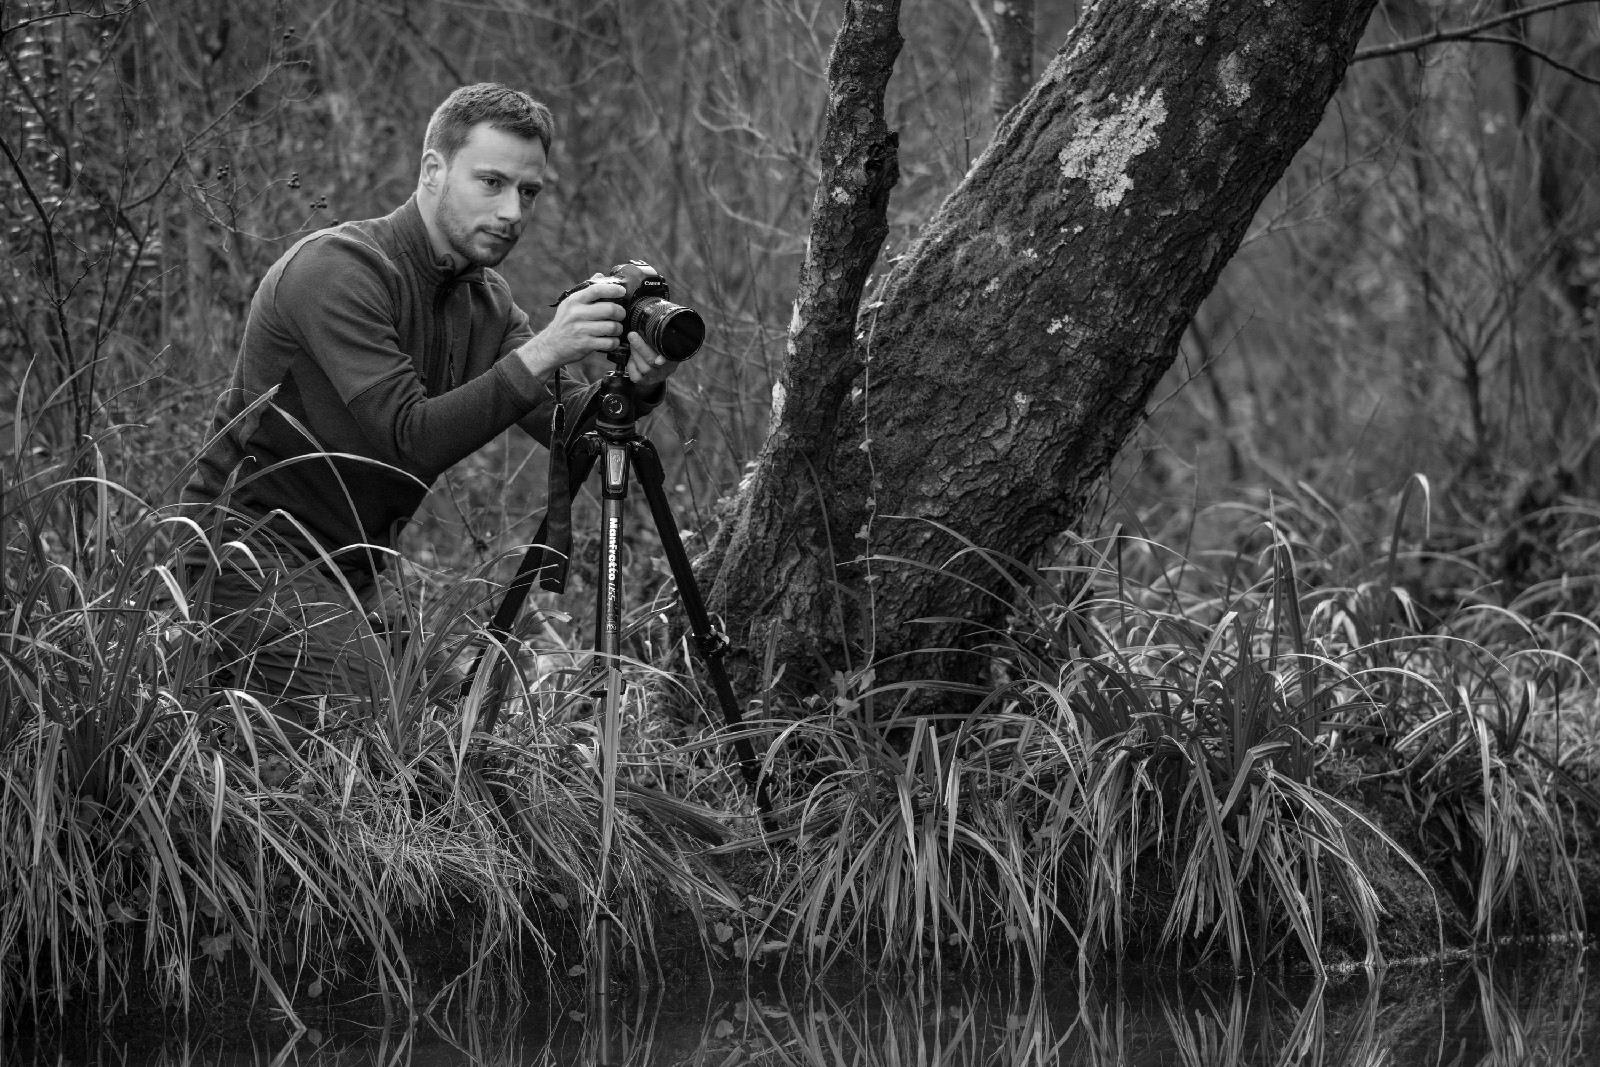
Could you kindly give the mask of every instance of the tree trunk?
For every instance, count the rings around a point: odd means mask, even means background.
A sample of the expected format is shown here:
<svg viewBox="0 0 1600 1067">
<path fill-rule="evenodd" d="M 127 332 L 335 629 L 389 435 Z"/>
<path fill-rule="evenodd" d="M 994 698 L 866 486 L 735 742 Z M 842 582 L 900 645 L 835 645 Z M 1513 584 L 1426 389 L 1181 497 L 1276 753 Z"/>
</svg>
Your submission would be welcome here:
<svg viewBox="0 0 1600 1067">
<path fill-rule="evenodd" d="M 715 548 L 701 562 L 702 583 L 734 640 L 736 677 L 749 695 L 770 684 L 777 663 L 799 695 L 821 691 L 829 674 L 873 665 L 880 685 L 980 681 L 983 662 L 969 649 L 1007 613 L 1006 582 L 968 544 L 1028 563 L 1075 520 L 1107 465 L 1141 417 L 1148 393 L 1174 359 L 1182 333 L 1268 191 L 1315 128 L 1376 0 L 1125 0 L 1092 6 L 1032 91 L 997 130 L 993 141 L 849 331 L 805 317 L 803 299 L 791 328 L 791 362 L 774 409 L 768 443 L 735 499 Z M 849 201 L 855 190 L 825 182 L 816 203 Z M 834 314 L 852 313 L 850 300 L 835 300 Z M 826 349 L 795 347 L 826 336 Z M 814 226 L 813 242 L 837 244 Z"/>
<path fill-rule="evenodd" d="M 968 0 L 990 46 L 991 56 L 991 110 L 997 125 L 1011 109 L 1023 99 L 1033 85 L 1034 0 Z"/>
</svg>

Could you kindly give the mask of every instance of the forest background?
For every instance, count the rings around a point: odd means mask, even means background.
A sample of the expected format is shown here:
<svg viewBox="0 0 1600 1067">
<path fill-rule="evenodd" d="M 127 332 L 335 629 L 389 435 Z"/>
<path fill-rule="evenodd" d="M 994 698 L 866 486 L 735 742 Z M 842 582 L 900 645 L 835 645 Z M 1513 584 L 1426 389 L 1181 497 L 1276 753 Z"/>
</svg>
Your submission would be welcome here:
<svg viewBox="0 0 1600 1067">
<path fill-rule="evenodd" d="M 559 120 L 550 181 L 533 229 L 503 269 L 524 308 L 542 309 L 574 281 L 629 257 L 652 261 L 711 325 L 706 349 L 676 374 L 671 401 L 646 427 L 666 458 L 668 494 L 694 551 L 763 448 L 820 181 L 830 55 L 843 5 L 825 2 L 365 4 L 292 0 L 238 7 L 183 0 L 85 6 L 6 0 L 0 138 L 7 168 L 0 250 L 0 432 L 6 439 L 4 606 L 12 621 L 5 742 L 31 736 L 26 706 L 84 744 L 86 715 L 108 737 L 104 697 L 52 704 L 45 679 L 74 673 L 33 663 L 50 627 L 20 622 L 42 602 L 82 626 L 85 645 L 113 650 L 132 640 L 99 606 L 154 596 L 130 568 L 159 558 L 158 513 L 202 441 L 257 279 L 295 237 L 327 224 L 385 213 L 411 193 L 425 118 L 448 89 L 473 80 L 506 80 L 549 102 Z M 1186 604 L 1257 593 L 1259 617 L 1286 634 L 1304 584 L 1307 616 L 1350 631 L 1356 604 L 1381 599 L 1383 625 L 1443 633 L 1460 614 L 1496 620 L 1484 689 L 1445 681 L 1411 661 L 1384 665 L 1436 695 L 1460 691 L 1471 734 L 1507 768 L 1532 714 L 1590 707 L 1595 405 L 1600 395 L 1600 196 L 1597 174 L 1600 16 L 1593 3 L 1384 0 L 1321 124 L 1268 197 L 1184 335 L 1174 362 L 1055 558 L 1010 561 L 1050 603 L 1034 638 L 1093 614 L 1081 596 L 1145 579 Z M 928 0 L 906 9 L 883 118 L 898 137 L 898 171 L 867 299 L 985 149 L 1002 115 L 1046 64 L 1085 13 L 1077 3 L 1037 4 L 1020 47 L 998 5 Z M 461 573 L 504 578 L 544 507 L 542 456 L 511 436 L 448 473 L 407 537 L 408 574 L 441 598 Z M 129 882 L 66 923 L 134 911 L 175 958 L 217 961 L 266 937 L 220 890 L 200 917 Z M 1560 839 L 1582 801 L 1589 740 L 1568 718 L 1526 767 L 1480 774 L 1455 799 L 1480 812 L 1505 782 L 1546 799 Z M 875 684 L 869 638 L 841 638 L 844 661 L 793 667 L 790 711 L 860 712 L 900 696 Z M 1273 691 L 1307 696 L 1246 740 L 1281 755 L 1284 724 L 1320 745 L 1329 709 L 1405 703 L 1356 682 L 1364 703 L 1316 679 L 1302 658 Z M 1549 877 L 1536 864 L 1499 883 L 1490 863 L 1432 854 L 1456 873 L 1475 937 Z M 663 567 L 646 529 L 629 563 L 641 660 L 672 653 L 673 637 L 654 615 Z M 8 994 L 89 980 L 63 963 L 44 982 L 37 951 L 55 937 L 37 881 L 34 908 L 15 927 L 35 950 L 7 963 Z M 1249 900 L 1190 912 L 1168 930 L 1252 959 Z M 990 923 L 919 855 L 908 878 L 965 942 Z M 1198 674 L 1236 633 L 1225 689 L 1251 661 L 1253 614 L 1207 609 Z M 786 899 L 773 912 L 807 916 L 807 952 L 819 927 L 864 952 L 904 916 L 841 926 L 815 898 Z M 1222 812 L 1263 787 L 1261 751 L 1221 772 Z M 718 912 L 700 928 L 752 958 L 772 913 L 745 928 Z M 64 795 L 114 807 L 105 761 L 88 758 Z M 1031 899 L 1000 905 L 999 939 L 1048 925 Z M 541 619 L 568 630 L 555 643 L 584 644 L 584 608 L 548 601 Z M 364 940 L 383 966 L 391 932 L 379 919 L 327 941 Z M 304 988 L 339 969 L 301 947 L 290 969 Z M 1121 912 L 1089 892 L 1100 938 L 1123 937 Z M 773 713 L 784 666 L 750 668 Z M 1426 748 L 1427 712 L 1383 730 Z M 60 567 L 79 576 L 76 607 L 49 593 Z M 593 532 L 579 519 L 575 572 L 593 568 Z M 113 667 L 104 672 L 139 710 L 143 683 Z M 1462 814 L 1448 834 L 1476 833 L 1485 850 L 1496 831 Z M 1350 647 L 1390 647 L 1395 629 L 1351 634 Z M 1562 915 L 1582 912 L 1581 894 L 1564 865 Z M 979 349 L 958 372 L 980 379 L 998 364 Z M 996 673 L 1002 685 L 1033 647 L 1023 640 Z M 1294 931 L 1312 956 L 1322 927 L 1308 919 Z M 200 878 L 175 848 L 168 881 Z M 1053 329 L 1038 322 L 1036 360 L 1051 358 Z M 277 962 L 250 957 L 254 972 L 287 983 Z M 1463 757 L 1454 733 L 1436 751 L 1441 765 Z M 408 890 L 370 885 L 373 906 Z M 992 274 L 977 262 L 967 282 L 982 290 Z M 1365 915 L 1359 879 L 1343 905 Z"/>
</svg>

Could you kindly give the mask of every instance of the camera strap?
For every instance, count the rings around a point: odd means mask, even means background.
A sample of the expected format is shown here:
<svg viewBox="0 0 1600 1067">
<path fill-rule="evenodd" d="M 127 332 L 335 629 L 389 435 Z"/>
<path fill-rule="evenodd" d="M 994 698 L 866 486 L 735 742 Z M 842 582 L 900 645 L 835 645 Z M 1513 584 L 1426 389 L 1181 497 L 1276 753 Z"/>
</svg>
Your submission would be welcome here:
<svg viewBox="0 0 1600 1067">
<path fill-rule="evenodd" d="M 580 456 L 578 445 L 583 433 L 593 424 L 600 395 L 597 387 L 591 386 L 579 404 L 577 418 L 567 421 L 567 404 L 558 401 L 552 415 L 546 492 L 547 498 L 545 515 L 531 543 L 545 548 L 545 561 L 539 576 L 541 590 L 554 593 L 563 593 L 569 568 L 572 545 L 571 502 L 586 479 L 593 460 L 593 456 Z M 575 464 L 582 468 L 577 471 L 572 470 Z"/>
<path fill-rule="evenodd" d="M 542 569 L 540 580 L 541 590 L 554 593 L 563 593 L 569 568 L 572 546 L 572 502 L 586 480 L 595 460 L 594 454 L 579 447 L 583 434 L 593 426 L 600 394 L 596 388 L 583 398 L 577 418 L 568 423 L 566 419 L 566 405 L 558 403 L 552 417 L 552 428 L 547 478 L 547 499 L 545 516 L 534 536 L 532 544 L 544 546 L 548 562 Z"/>
<path fill-rule="evenodd" d="M 574 457 L 581 432 L 593 419 L 599 396 L 598 389 L 592 389 L 581 400 L 579 417 L 569 424 L 566 404 L 558 402 L 552 414 L 547 482 L 547 500 L 545 514 L 489 625 L 490 633 L 502 638 L 509 634 L 536 578 L 544 592 L 563 593 L 569 568 L 572 543 L 571 505 L 575 493 L 587 477 L 593 458 Z M 582 465 L 575 478 L 572 468 L 575 462 Z"/>
<path fill-rule="evenodd" d="M 563 591 L 570 558 L 572 535 L 571 527 L 570 448 L 565 432 L 565 405 L 557 402 L 552 416 L 547 474 L 547 503 L 545 516 L 533 543 L 546 545 L 553 560 L 541 576 L 540 585 L 545 591 L 558 593 Z"/>
</svg>

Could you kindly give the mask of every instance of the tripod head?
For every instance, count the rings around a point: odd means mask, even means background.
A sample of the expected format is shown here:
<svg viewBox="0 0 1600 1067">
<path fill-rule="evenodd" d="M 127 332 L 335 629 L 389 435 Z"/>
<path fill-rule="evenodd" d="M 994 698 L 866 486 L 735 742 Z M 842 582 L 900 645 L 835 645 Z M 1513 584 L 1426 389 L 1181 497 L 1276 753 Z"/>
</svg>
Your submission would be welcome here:
<svg viewBox="0 0 1600 1067">
<path fill-rule="evenodd" d="M 608 356 L 613 365 L 611 372 L 602 380 L 595 410 L 595 427 L 602 437 L 611 440 L 620 440 L 633 435 L 637 416 L 636 386 L 625 370 L 630 357 L 630 346 L 624 338 L 616 351 Z"/>
</svg>

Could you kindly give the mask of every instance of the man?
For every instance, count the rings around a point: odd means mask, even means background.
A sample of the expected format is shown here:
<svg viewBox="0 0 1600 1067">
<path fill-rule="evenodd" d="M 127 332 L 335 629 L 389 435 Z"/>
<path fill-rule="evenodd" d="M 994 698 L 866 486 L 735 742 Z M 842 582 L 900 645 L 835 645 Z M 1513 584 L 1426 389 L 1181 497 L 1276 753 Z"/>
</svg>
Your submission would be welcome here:
<svg viewBox="0 0 1600 1067">
<path fill-rule="evenodd" d="M 335 226 L 303 238 L 270 269 L 254 297 L 231 382 L 219 401 L 211 438 L 182 497 L 212 514 L 199 520 L 209 537 L 188 551 L 189 573 L 219 639 L 219 680 L 258 694 L 280 718 L 307 726 L 333 702 L 380 692 L 381 636 L 367 619 L 399 527 L 410 519 L 438 475 L 516 423 L 550 446 L 550 416 L 561 395 L 560 368 L 620 349 L 625 289 L 613 279 L 601 278 L 563 298 L 545 329 L 535 332 L 494 267 L 508 255 L 528 225 L 543 184 L 552 126 L 549 110 L 521 92 L 493 83 L 458 88 L 435 112 L 427 127 L 415 194 L 389 216 Z M 657 402 L 673 364 L 632 333 L 627 371 L 646 411 Z"/>
</svg>

